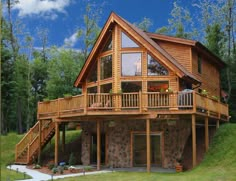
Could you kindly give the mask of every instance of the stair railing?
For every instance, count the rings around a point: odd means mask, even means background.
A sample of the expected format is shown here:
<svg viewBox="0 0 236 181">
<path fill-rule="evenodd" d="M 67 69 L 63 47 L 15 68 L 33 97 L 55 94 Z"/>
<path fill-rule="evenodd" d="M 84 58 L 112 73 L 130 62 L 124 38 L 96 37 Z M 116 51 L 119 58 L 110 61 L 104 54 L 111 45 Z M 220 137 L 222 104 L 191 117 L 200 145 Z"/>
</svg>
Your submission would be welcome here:
<svg viewBox="0 0 236 181">
<path fill-rule="evenodd" d="M 17 159 L 23 152 L 27 150 L 28 146 L 34 138 L 38 135 L 39 131 L 39 122 L 37 122 L 26 134 L 16 146 L 15 151 L 16 155 L 15 153 L 15 160 L 17 160 Z"/>
</svg>

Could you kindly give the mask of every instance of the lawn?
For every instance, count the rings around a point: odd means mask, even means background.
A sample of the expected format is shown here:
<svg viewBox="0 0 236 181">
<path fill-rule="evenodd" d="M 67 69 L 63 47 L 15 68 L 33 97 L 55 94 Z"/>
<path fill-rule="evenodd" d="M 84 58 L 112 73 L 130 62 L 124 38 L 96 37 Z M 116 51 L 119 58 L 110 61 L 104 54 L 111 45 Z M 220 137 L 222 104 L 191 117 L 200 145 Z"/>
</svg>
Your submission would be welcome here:
<svg viewBox="0 0 236 181">
<path fill-rule="evenodd" d="M 206 155 L 202 163 L 192 170 L 187 172 L 179 173 L 167 173 L 163 174 L 159 173 L 155 173 L 129 172 L 117 172 L 87 176 L 76 177 L 68 178 L 60 180 L 71 181 L 79 180 L 82 181 L 111 181 L 109 180 L 116 181 L 152 181 L 156 180 L 173 181 L 173 180 L 178 181 L 235 181 L 236 179 L 236 124 L 225 124 L 220 127 L 215 136 L 209 150 Z M 10 171 L 6 169 L 6 165 L 14 161 L 14 152 L 15 144 L 21 139 L 23 135 L 18 135 L 14 133 L 9 133 L 8 136 L 1 136 L 1 180 L 7 180 L 8 177 L 12 180 L 21 179 L 25 178 L 23 174 L 18 174 L 14 171 Z M 67 141 L 74 140 L 78 132 L 71 131 Z"/>
<path fill-rule="evenodd" d="M 26 178 L 30 178 L 29 176 L 25 175 L 22 173 L 16 173 L 16 171 L 10 171 L 10 170 L 6 168 L 6 166 L 13 163 L 14 162 L 15 154 L 15 146 L 21 139 L 24 135 L 18 135 L 15 133 L 10 133 L 6 136 L 2 136 L 0 137 L 1 141 L 1 180 L 17 180 Z"/>
<path fill-rule="evenodd" d="M 210 148 L 205 157 L 202 163 L 192 170 L 187 172 L 179 173 L 171 173 L 173 174 L 167 173 L 163 174 L 159 173 L 142 173 L 132 172 L 134 173 L 126 172 L 116 172 L 96 175 L 77 177 L 64 179 L 62 180 L 69 181 L 79 180 L 82 181 L 88 181 L 92 180 L 101 181 L 134 181 L 132 180 L 139 181 L 154 181 L 158 180 L 169 181 L 190 181 L 188 180 L 195 181 L 236 181 L 236 124 L 225 124 L 220 127 L 215 136 L 213 142 L 210 146 Z"/>
</svg>

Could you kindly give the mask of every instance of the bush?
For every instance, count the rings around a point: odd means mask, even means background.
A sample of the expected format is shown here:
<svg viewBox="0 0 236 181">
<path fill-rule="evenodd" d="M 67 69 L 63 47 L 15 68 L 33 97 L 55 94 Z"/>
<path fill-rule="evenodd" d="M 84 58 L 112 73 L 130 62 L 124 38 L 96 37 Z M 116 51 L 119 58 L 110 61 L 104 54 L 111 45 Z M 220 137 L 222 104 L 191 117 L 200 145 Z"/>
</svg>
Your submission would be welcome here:
<svg viewBox="0 0 236 181">
<path fill-rule="evenodd" d="M 40 169 L 42 167 L 38 164 L 35 164 L 33 167 L 33 169 Z"/>
<path fill-rule="evenodd" d="M 49 163 L 47 166 L 49 170 L 52 170 L 53 169 L 55 165 L 53 163 Z"/>
<path fill-rule="evenodd" d="M 55 174 L 59 171 L 58 170 L 55 166 L 53 169 L 52 167 L 52 173 Z"/>
<path fill-rule="evenodd" d="M 76 161 L 74 154 L 75 153 L 71 153 L 69 159 L 69 163 L 68 161 L 69 165 L 75 165 Z"/>
</svg>

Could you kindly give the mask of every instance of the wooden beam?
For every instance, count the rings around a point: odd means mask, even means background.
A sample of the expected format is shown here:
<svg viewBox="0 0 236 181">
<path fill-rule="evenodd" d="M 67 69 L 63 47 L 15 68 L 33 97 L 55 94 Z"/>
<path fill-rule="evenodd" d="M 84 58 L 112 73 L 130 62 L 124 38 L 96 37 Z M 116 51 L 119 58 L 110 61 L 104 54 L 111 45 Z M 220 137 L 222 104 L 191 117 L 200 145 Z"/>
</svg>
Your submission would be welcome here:
<svg viewBox="0 0 236 181">
<path fill-rule="evenodd" d="M 216 128 L 218 129 L 220 125 L 219 121 L 220 122 L 218 119 L 216 122 Z"/>
<path fill-rule="evenodd" d="M 57 167 L 58 163 L 58 151 L 59 137 L 59 123 L 55 122 L 55 158 L 54 163 Z"/>
<path fill-rule="evenodd" d="M 41 145 L 42 139 L 41 141 L 42 134 L 41 130 L 42 132 L 42 120 L 39 120 L 39 143 L 38 148 L 39 146 L 38 159 L 38 163 L 41 164 Z"/>
<path fill-rule="evenodd" d="M 100 126 L 100 121 L 97 121 L 97 170 L 100 170 L 101 162 L 101 141 Z"/>
<path fill-rule="evenodd" d="M 150 152 L 150 148 L 151 150 L 150 145 L 150 119 L 147 119 L 146 122 L 146 142 L 147 156 L 147 172 L 150 172 L 151 168 L 151 161 L 150 157 L 151 159 Z"/>
<path fill-rule="evenodd" d="M 193 113 L 192 116 L 192 164 L 194 168 L 196 165 L 196 117 Z"/>
<path fill-rule="evenodd" d="M 63 127 L 62 134 L 62 152 L 65 152 L 65 124 L 63 124 L 62 127 Z"/>
<path fill-rule="evenodd" d="M 208 117 L 205 117 L 205 149 L 206 153 L 209 147 L 209 131 L 208 127 L 209 127 L 208 121 Z"/>
</svg>

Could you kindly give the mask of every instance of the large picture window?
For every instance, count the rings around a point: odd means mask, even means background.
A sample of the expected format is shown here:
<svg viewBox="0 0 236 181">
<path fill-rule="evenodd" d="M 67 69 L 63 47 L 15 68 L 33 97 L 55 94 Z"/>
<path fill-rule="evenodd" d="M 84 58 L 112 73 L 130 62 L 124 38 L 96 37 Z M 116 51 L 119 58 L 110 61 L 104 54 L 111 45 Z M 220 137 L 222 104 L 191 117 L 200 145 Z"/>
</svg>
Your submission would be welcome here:
<svg viewBox="0 0 236 181">
<path fill-rule="evenodd" d="M 92 67 L 87 78 L 87 81 L 90 82 L 96 82 L 97 80 L 97 60 Z"/>
<path fill-rule="evenodd" d="M 126 34 L 122 32 L 121 35 L 121 47 L 124 48 L 134 48 L 139 47 L 132 39 L 131 41 L 131 37 L 130 39 Z"/>
<path fill-rule="evenodd" d="M 123 53 L 122 56 L 122 76 L 141 76 L 142 74 L 142 62 L 141 55 L 143 54 L 139 53 Z"/>
<path fill-rule="evenodd" d="M 106 56 L 101 58 L 100 69 L 100 78 L 101 80 L 112 77 L 112 56 L 110 55 L 108 56 Z"/>
<path fill-rule="evenodd" d="M 148 70 L 148 74 L 149 76 L 154 75 L 160 76 L 164 75 L 168 75 L 168 70 L 163 66 L 155 59 L 152 56 L 148 55 L 148 66 L 147 64 Z"/>
</svg>

